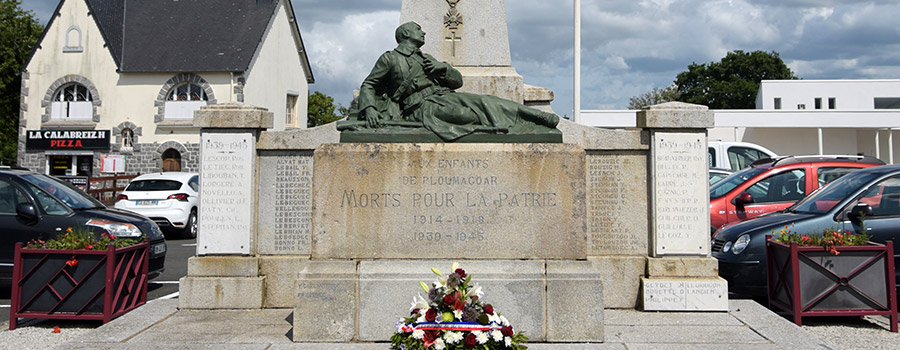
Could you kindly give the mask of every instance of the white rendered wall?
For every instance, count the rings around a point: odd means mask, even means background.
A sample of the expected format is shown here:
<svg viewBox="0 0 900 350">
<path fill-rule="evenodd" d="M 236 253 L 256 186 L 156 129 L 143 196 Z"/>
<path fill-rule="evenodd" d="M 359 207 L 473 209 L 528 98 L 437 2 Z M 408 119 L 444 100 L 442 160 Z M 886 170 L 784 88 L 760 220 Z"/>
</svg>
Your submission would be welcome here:
<svg viewBox="0 0 900 350">
<path fill-rule="evenodd" d="M 158 129 L 153 117 L 159 112 L 154 103 L 164 84 L 177 73 L 118 74 L 116 65 L 108 49 L 104 47 L 103 39 L 93 18 L 87 16 L 88 10 L 84 1 L 65 1 L 59 17 L 55 18 L 43 41 L 27 67 L 28 77 L 27 83 L 28 95 L 25 101 L 28 107 L 25 116 L 27 129 L 41 129 L 41 117 L 47 109 L 40 104 L 55 81 L 69 74 L 84 76 L 96 87 L 101 103 L 97 110 L 100 120 L 95 129 L 110 130 L 125 121 L 129 121 L 144 129 L 138 141 L 144 143 L 172 141 L 199 143 L 199 132 L 195 129 Z M 209 83 L 218 102 L 231 102 L 231 80 L 229 73 L 196 73 Z M 82 34 L 82 52 L 63 52 L 66 31 L 72 26 L 78 26 Z"/>
<path fill-rule="evenodd" d="M 822 109 L 828 109 L 828 99 L 832 97 L 836 99 L 836 110 L 874 110 L 874 97 L 900 97 L 900 80 L 893 80 L 886 79 L 882 80 L 763 80 L 757 96 L 757 109 L 774 110 L 774 98 L 781 97 L 782 110 L 796 110 L 799 104 L 805 104 L 807 110 L 815 110 L 814 98 L 822 98 Z"/>
<path fill-rule="evenodd" d="M 297 127 L 306 128 L 307 119 L 308 87 L 307 79 L 297 45 L 292 34 L 292 28 L 293 24 L 288 21 L 288 16 L 284 1 L 280 1 L 274 21 L 264 35 L 262 46 L 253 60 L 246 76 L 246 84 L 244 88 L 244 103 L 267 108 L 274 113 L 274 130 L 285 130 L 286 97 L 289 92 L 298 94 Z"/>
</svg>

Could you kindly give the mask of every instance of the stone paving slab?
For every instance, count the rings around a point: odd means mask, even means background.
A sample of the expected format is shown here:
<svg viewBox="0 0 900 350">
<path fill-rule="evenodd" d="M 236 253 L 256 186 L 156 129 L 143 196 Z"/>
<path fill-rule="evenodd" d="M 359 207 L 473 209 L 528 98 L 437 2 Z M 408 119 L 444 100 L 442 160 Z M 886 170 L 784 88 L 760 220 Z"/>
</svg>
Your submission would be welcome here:
<svg viewBox="0 0 900 350">
<path fill-rule="evenodd" d="M 768 344 L 768 340 L 756 333 L 751 328 L 744 326 L 679 326 L 657 325 L 650 326 L 640 325 L 632 326 L 606 326 L 606 341 L 614 343 L 624 343 L 628 344 L 637 343 L 675 344 Z"/>
<path fill-rule="evenodd" d="M 166 350 L 208 349 L 223 350 L 279 350 L 302 349 L 318 350 L 333 349 L 364 350 L 388 350 L 391 344 L 385 342 L 361 343 L 295 343 L 291 342 L 292 309 L 238 310 L 176 310 L 177 301 L 154 301 L 99 328 L 87 331 L 78 341 L 60 344 L 52 349 L 69 350 L 143 349 Z M 643 312 L 632 310 L 606 310 L 606 343 L 529 343 L 528 348 L 535 350 L 572 350 L 709 349 L 727 348 L 731 350 L 770 349 L 803 350 L 810 349 L 834 349 L 812 333 L 755 303 L 747 300 L 731 300 L 729 313 Z"/>
<path fill-rule="evenodd" d="M 637 312 L 634 310 L 606 309 L 604 322 L 607 326 L 624 325 L 639 325 L 650 326 L 657 325 L 714 326 L 740 326 L 744 324 L 733 316 L 726 312 L 707 313 L 685 312 Z"/>
</svg>

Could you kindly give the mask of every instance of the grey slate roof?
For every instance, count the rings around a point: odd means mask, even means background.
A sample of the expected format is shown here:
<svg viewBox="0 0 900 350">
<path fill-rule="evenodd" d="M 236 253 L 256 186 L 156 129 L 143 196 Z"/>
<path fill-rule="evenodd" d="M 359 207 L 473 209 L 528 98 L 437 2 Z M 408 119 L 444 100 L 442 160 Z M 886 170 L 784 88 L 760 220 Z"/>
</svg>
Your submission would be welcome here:
<svg viewBox="0 0 900 350">
<path fill-rule="evenodd" d="M 247 70 L 261 42 L 280 0 L 74 0 L 86 2 L 117 65 L 120 72 L 243 72 Z M 298 50 L 309 82 L 313 82 L 312 74 L 295 19 L 292 23 Z M 290 1 L 285 1 L 288 15 L 292 20 L 296 18 Z"/>
</svg>

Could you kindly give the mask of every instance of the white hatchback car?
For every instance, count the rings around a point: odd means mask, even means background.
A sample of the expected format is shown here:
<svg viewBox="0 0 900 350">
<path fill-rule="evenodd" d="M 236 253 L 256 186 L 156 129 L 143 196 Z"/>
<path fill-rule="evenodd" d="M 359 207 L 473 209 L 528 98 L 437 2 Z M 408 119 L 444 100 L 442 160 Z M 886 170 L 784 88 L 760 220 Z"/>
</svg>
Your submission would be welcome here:
<svg viewBox="0 0 900 350">
<path fill-rule="evenodd" d="M 197 233 L 199 204 L 199 177 L 198 173 L 172 172 L 164 172 L 162 173 L 145 174 L 132 179 L 124 191 L 117 196 L 115 208 L 129 210 L 143 215 L 156 222 L 159 227 L 165 230 L 175 230 L 182 238 L 195 238 Z"/>
</svg>

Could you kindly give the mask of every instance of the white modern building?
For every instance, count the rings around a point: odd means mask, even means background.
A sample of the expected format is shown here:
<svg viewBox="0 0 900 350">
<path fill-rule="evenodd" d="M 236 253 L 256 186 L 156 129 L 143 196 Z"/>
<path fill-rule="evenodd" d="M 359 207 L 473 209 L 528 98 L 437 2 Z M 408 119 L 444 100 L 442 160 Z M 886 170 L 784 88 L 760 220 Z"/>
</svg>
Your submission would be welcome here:
<svg viewBox="0 0 900 350">
<path fill-rule="evenodd" d="M 143 173 L 174 170 L 198 171 L 200 129 L 193 127 L 193 112 L 204 105 L 220 103 L 244 103 L 267 108 L 275 114 L 275 130 L 306 127 L 308 84 L 315 82 L 290 0 L 236 0 L 224 2 L 216 0 L 167 1 L 83 0 L 61 0 L 23 70 L 18 157 L 18 163 L 33 170 L 59 176 L 96 176 L 107 173 Z"/>
<path fill-rule="evenodd" d="M 715 128 L 709 130 L 709 140 L 752 142 L 761 145 L 781 155 L 832 154 L 869 155 L 877 157 L 888 163 L 895 163 L 894 154 L 900 155 L 900 140 L 894 142 L 894 132 L 900 129 L 900 79 L 885 79 L 881 80 L 782 80 L 762 81 L 757 95 L 756 110 L 715 110 Z M 636 111 L 618 110 L 583 110 L 581 114 L 583 124 L 600 127 L 634 127 Z"/>
</svg>

